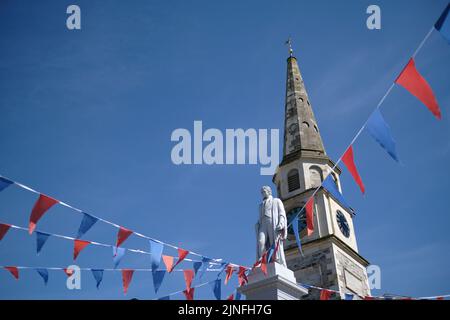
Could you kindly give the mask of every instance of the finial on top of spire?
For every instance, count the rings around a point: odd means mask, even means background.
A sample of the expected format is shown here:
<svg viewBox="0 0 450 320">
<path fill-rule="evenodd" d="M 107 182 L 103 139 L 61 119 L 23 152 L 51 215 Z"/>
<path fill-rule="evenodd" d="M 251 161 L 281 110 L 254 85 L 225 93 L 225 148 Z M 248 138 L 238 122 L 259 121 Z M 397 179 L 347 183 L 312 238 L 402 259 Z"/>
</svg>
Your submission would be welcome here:
<svg viewBox="0 0 450 320">
<path fill-rule="evenodd" d="M 292 42 L 291 37 L 289 37 L 285 44 L 288 45 L 289 49 L 289 54 L 291 58 L 293 55 Z"/>
</svg>

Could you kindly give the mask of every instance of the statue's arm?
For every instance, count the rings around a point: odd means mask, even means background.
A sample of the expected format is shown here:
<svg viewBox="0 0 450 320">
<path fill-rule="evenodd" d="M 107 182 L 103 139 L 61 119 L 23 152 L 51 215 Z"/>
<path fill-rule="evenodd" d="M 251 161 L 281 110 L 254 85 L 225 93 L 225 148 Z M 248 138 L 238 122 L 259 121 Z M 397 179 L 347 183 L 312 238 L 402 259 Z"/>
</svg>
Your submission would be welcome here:
<svg viewBox="0 0 450 320">
<path fill-rule="evenodd" d="M 287 220 L 285 211 L 284 206 L 281 200 L 278 200 L 278 211 L 279 221 L 277 226 L 277 230 L 281 231 L 282 230 L 286 228 L 287 228 Z"/>
</svg>

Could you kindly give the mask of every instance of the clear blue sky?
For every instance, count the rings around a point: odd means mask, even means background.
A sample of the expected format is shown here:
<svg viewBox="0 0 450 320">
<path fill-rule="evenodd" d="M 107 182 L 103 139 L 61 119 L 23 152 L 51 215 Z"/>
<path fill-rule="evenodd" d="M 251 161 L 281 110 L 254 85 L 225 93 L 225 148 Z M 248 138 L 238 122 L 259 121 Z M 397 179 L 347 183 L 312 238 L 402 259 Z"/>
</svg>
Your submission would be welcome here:
<svg viewBox="0 0 450 320">
<path fill-rule="evenodd" d="M 254 230 L 260 185 L 271 184 L 271 176 L 260 176 L 258 166 L 174 166 L 171 161 L 171 132 L 178 127 L 192 130 L 193 120 L 202 120 L 205 128 L 279 128 L 282 134 L 287 50 L 283 43 L 290 34 L 328 154 L 336 160 L 445 7 L 447 0 L 375 1 L 382 9 L 382 30 L 370 32 L 365 26 L 367 6 L 373 1 L 132 1 L 15 1 L 0 2 L 0 173 L 94 214 L 169 243 L 208 255 L 251 266 L 255 256 Z M 444 115 L 440 122 L 403 89 L 396 87 L 381 109 L 392 128 L 404 166 L 398 165 L 364 133 L 355 145 L 356 161 L 367 190 L 364 198 L 346 171 L 342 176 L 344 195 L 358 213 L 355 221 L 360 253 L 382 269 L 382 290 L 372 294 L 391 293 L 419 296 L 450 293 L 449 177 L 450 147 L 450 46 L 435 32 L 416 59 L 418 68 L 433 87 Z M 65 286 L 65 275 L 58 271 L 51 272 L 48 288 L 34 271 L 22 271 L 20 281 L 16 281 L 5 271 L 0 271 L 0 298 L 53 298 L 74 299 L 123 298 L 120 273 L 106 273 L 99 291 L 90 273 L 83 274 L 82 290 L 68 291 Z M 13 229 L 0 244 L 0 265 L 66 266 L 72 263 L 72 242 L 50 238 L 38 257 L 35 253 L 35 238 Z M 0 221 L 26 226 L 36 196 L 15 186 L 0 193 Z M 39 230 L 75 236 L 81 216 L 59 206 L 51 209 L 38 225 Z M 90 246 L 81 253 L 76 263 L 83 267 L 112 268 L 111 250 Z M 136 273 L 126 298 L 154 298 L 151 274 Z M 84 239 L 115 243 L 116 229 L 99 223 L 85 235 Z M 82 12 L 82 31 L 68 31 L 65 26 L 67 5 L 79 4 Z M 185 284 L 180 273 L 166 278 L 160 290 L 161 295 L 182 289 Z M 122 267 L 149 268 L 149 257 L 128 254 L 122 262 Z M 147 242 L 132 236 L 124 246 L 148 250 Z M 212 298 L 209 288 L 198 289 L 198 297 Z M 229 284 L 224 295 L 233 289 Z"/>
</svg>

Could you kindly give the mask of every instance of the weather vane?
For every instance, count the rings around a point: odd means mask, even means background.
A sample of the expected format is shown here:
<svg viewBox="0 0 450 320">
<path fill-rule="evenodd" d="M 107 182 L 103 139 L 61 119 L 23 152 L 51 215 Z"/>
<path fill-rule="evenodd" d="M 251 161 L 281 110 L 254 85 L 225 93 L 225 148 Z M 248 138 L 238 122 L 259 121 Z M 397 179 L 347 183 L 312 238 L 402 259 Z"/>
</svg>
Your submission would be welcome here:
<svg viewBox="0 0 450 320">
<path fill-rule="evenodd" d="M 289 54 L 291 58 L 293 55 L 292 42 L 291 37 L 289 37 L 285 44 L 288 45 L 289 49 Z"/>
</svg>

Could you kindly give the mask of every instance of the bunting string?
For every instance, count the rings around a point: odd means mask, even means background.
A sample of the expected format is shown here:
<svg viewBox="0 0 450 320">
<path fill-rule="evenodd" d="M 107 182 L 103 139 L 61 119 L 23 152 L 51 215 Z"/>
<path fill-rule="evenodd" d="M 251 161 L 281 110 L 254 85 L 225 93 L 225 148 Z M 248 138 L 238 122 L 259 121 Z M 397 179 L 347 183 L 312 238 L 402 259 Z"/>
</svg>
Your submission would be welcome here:
<svg viewBox="0 0 450 320">
<path fill-rule="evenodd" d="M 36 230 L 36 232 L 57 238 L 73 241 L 79 240 L 79 239 L 68 236 L 53 233 L 45 232 L 40 230 Z M 130 252 L 141 254 L 150 255 L 153 253 L 139 249 L 135 249 L 122 247 L 120 248 Z M 115 245 L 92 241 L 86 241 L 90 244 L 97 246 L 108 247 L 113 248 L 117 248 Z M 23 231 L 28 231 L 28 228 L 26 228 L 19 226 L 10 224 L 6 224 L 12 229 L 15 229 Z M 189 258 L 185 258 L 184 261 L 193 262 L 203 262 L 199 260 L 194 260 Z M 221 265 L 224 263 L 219 263 L 214 261 L 208 261 L 209 264 L 214 265 Z M 237 264 L 236 267 L 238 266 Z M 177 269 L 173 270 L 174 271 Z"/>
<path fill-rule="evenodd" d="M 426 36 L 423 39 L 419 45 L 416 49 L 411 57 L 414 58 L 422 48 L 428 39 L 431 35 L 435 28 L 434 24 L 430 29 Z"/>
</svg>

